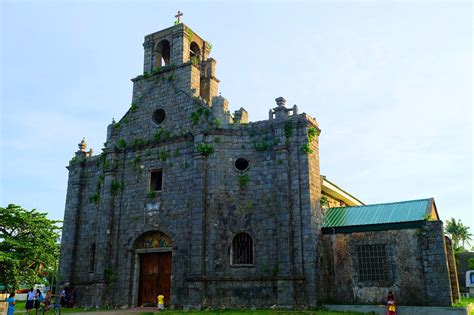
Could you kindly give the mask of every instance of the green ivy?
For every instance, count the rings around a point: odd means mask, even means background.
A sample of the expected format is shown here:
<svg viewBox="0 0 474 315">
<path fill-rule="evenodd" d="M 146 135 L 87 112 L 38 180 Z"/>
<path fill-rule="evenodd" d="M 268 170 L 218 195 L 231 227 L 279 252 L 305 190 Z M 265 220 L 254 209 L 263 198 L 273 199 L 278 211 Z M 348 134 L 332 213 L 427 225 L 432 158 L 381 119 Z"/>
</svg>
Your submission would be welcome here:
<svg viewBox="0 0 474 315">
<path fill-rule="evenodd" d="M 293 129 L 290 123 L 288 121 L 285 125 L 284 129 L 285 135 L 286 138 L 290 138 L 291 137 L 293 133 Z"/>
<path fill-rule="evenodd" d="M 317 129 L 313 127 L 309 127 L 308 130 L 308 138 L 309 142 L 312 142 L 313 141 L 315 137 L 319 135 L 319 133 Z"/>
<path fill-rule="evenodd" d="M 99 192 L 94 193 L 93 195 L 89 196 L 89 203 L 93 203 L 97 205 L 100 200 L 100 196 Z"/>
<path fill-rule="evenodd" d="M 137 103 L 132 103 L 130 109 L 131 112 L 134 113 L 135 113 L 138 107 L 136 104 Z"/>
<path fill-rule="evenodd" d="M 309 144 L 304 144 L 300 146 L 300 150 L 304 153 L 306 154 L 310 154 L 314 152 L 313 151 L 310 146 Z"/>
<path fill-rule="evenodd" d="M 190 116 L 191 118 L 191 122 L 192 120 L 193 125 L 197 125 L 198 124 L 200 119 L 200 115 L 196 112 L 192 112 Z"/>
<path fill-rule="evenodd" d="M 123 150 L 127 148 L 127 144 L 125 140 L 122 138 L 123 139 L 119 139 L 116 144 L 116 147 L 121 150 Z"/>
<path fill-rule="evenodd" d="M 250 180 L 250 176 L 249 178 L 248 174 L 243 174 L 245 175 L 240 175 L 237 177 L 240 188 L 245 189 L 247 187 Z"/>
<path fill-rule="evenodd" d="M 168 159 L 169 155 L 170 154 L 166 151 L 159 151 L 158 154 L 158 159 L 161 161 L 166 161 Z"/>
<path fill-rule="evenodd" d="M 118 276 L 117 272 L 114 270 L 110 268 L 105 268 L 104 271 L 104 279 L 107 284 L 109 284 L 113 283 L 117 280 Z"/>
<path fill-rule="evenodd" d="M 147 195 L 148 198 L 152 199 L 156 197 L 157 195 L 158 194 L 154 191 L 149 191 Z"/>
<path fill-rule="evenodd" d="M 114 180 L 113 180 L 111 184 L 111 189 L 112 195 L 115 195 L 118 191 L 119 190 L 123 190 L 124 185 L 122 184 L 124 183 Z"/>
<path fill-rule="evenodd" d="M 138 138 L 137 138 L 133 140 L 133 142 L 132 147 L 136 150 L 145 147 L 148 143 L 148 141 L 144 139 Z"/>
<path fill-rule="evenodd" d="M 188 27 L 187 26 L 185 31 L 188 36 L 189 36 L 190 40 L 192 40 L 194 36 L 194 32 Z"/>
<path fill-rule="evenodd" d="M 180 151 L 179 148 L 176 148 L 174 151 L 173 155 L 174 157 L 178 157 L 180 155 Z"/>
<path fill-rule="evenodd" d="M 103 184 L 105 180 L 105 178 L 104 174 L 101 174 L 98 179 L 97 188 L 99 191 L 100 189 Z"/>
<path fill-rule="evenodd" d="M 72 164 L 78 162 L 78 157 L 77 156 L 73 156 L 70 160 L 69 163 Z"/>
<path fill-rule="evenodd" d="M 146 80 L 147 79 L 150 77 L 150 74 L 147 72 L 144 72 L 143 76 Z"/>
<path fill-rule="evenodd" d="M 329 202 L 328 198 L 325 196 L 321 196 L 320 201 L 320 205 L 324 207 L 327 206 L 328 206 Z"/>
<path fill-rule="evenodd" d="M 206 46 L 208 47 L 209 51 L 210 52 L 211 52 L 213 47 L 212 45 L 213 44 L 207 41 L 206 42 Z"/>
<path fill-rule="evenodd" d="M 154 141 L 159 142 L 163 140 L 166 140 L 170 138 L 171 136 L 171 132 L 164 128 L 160 128 L 158 132 L 154 133 L 153 137 Z"/>
<path fill-rule="evenodd" d="M 211 144 L 205 143 L 199 143 L 197 147 L 197 151 L 201 154 L 205 156 L 207 156 L 213 153 L 214 153 L 214 148 Z"/>
<path fill-rule="evenodd" d="M 264 140 L 260 142 L 255 142 L 254 144 L 254 148 L 258 151 L 260 152 L 268 150 L 268 148 L 271 146 Z"/>
<path fill-rule="evenodd" d="M 118 130 L 122 127 L 121 126 L 120 122 L 118 122 L 114 124 L 114 129 Z"/>
<path fill-rule="evenodd" d="M 174 81 L 176 78 L 174 74 L 170 74 L 172 75 L 168 76 L 168 81 Z"/>
</svg>

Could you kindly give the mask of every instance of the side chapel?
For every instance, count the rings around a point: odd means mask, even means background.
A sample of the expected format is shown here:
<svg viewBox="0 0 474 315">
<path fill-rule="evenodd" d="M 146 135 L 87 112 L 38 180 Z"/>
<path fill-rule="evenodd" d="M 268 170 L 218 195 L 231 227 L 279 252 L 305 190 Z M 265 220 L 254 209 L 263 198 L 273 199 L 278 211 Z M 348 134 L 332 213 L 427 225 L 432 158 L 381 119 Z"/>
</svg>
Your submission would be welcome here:
<svg viewBox="0 0 474 315">
<path fill-rule="evenodd" d="M 367 205 L 321 175 L 319 164 L 319 125 L 315 119 L 300 111 L 296 105 L 287 108 L 285 98 L 279 96 L 265 121 L 249 122 L 245 108 L 231 112 L 227 100 L 219 94 L 215 60 L 209 56 L 212 46 L 182 22 L 145 37 L 143 74 L 133 79 L 133 94 L 130 108 L 120 120 L 108 125 L 106 142 L 101 154 L 95 156 L 83 140 L 68 167 L 69 173 L 60 261 L 62 284 L 76 287 L 78 305 L 155 305 L 158 293 L 165 295 L 165 304 L 172 308 L 231 307 L 256 307 L 309 308 L 324 302 L 345 303 L 381 303 L 388 290 L 393 290 L 401 305 L 450 305 L 459 293 L 451 241 L 443 235 L 443 226 L 433 199 Z"/>
</svg>

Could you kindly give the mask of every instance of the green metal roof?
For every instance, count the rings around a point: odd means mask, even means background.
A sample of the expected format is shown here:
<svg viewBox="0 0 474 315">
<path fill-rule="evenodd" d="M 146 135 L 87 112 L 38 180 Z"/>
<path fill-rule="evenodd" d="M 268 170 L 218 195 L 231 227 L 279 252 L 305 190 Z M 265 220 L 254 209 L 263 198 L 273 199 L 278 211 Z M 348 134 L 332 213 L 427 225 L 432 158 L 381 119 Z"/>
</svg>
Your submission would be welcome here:
<svg viewBox="0 0 474 315">
<path fill-rule="evenodd" d="M 325 219 L 322 228 L 336 228 L 352 226 L 377 225 L 380 224 L 393 224 L 406 222 L 421 221 L 426 220 L 426 216 L 430 213 L 433 202 L 433 198 L 426 199 L 380 204 L 344 207 L 330 208 L 326 210 Z"/>
</svg>

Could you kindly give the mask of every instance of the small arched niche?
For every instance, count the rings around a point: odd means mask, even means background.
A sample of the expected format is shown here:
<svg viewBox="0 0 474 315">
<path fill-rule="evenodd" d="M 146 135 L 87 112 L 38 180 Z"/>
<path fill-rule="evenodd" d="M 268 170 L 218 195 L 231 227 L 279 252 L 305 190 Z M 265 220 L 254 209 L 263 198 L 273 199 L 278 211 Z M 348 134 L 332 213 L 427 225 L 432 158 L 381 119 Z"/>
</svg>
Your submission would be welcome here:
<svg viewBox="0 0 474 315">
<path fill-rule="evenodd" d="M 160 231 L 150 231 L 145 233 L 138 237 L 134 244 L 134 249 L 148 249 L 167 248 L 172 247 L 172 242 L 170 237 L 164 233 Z"/>
<path fill-rule="evenodd" d="M 194 63 L 192 64 L 198 64 L 200 61 L 200 56 L 201 54 L 199 46 L 196 42 L 192 41 L 190 45 L 190 61 Z"/>
<path fill-rule="evenodd" d="M 155 50 L 155 68 L 161 67 L 170 64 L 170 45 L 168 40 L 162 40 L 156 45 Z"/>
</svg>

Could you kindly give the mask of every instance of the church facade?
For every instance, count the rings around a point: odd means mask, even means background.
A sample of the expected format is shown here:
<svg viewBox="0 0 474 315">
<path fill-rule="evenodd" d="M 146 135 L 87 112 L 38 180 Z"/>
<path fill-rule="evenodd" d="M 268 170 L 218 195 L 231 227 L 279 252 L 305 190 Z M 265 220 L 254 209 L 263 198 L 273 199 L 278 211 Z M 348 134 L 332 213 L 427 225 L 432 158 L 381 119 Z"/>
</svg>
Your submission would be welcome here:
<svg viewBox="0 0 474 315">
<path fill-rule="evenodd" d="M 83 140 L 68 167 L 69 174 L 60 262 L 61 283 L 76 287 L 78 305 L 155 305 L 158 293 L 165 295 L 165 304 L 173 308 L 199 307 L 258 307 L 307 308 L 328 301 L 343 303 L 379 303 L 390 289 L 399 297 L 399 303 L 426 305 L 450 305 L 460 292 L 453 278 L 452 253 L 432 199 L 380 205 L 366 205 L 321 175 L 319 165 L 319 126 L 315 119 L 293 107 L 286 107 L 284 98 L 278 97 L 266 121 L 249 122 L 247 111 L 243 108 L 231 113 L 226 99 L 219 95 L 215 60 L 209 57 L 212 46 L 182 23 L 144 37 L 144 73 L 133 79 L 133 93 L 131 107 L 118 122 L 112 122 L 107 129 L 107 139 L 101 154 L 93 155 Z"/>
</svg>

